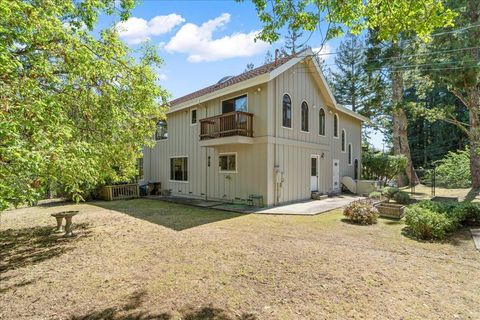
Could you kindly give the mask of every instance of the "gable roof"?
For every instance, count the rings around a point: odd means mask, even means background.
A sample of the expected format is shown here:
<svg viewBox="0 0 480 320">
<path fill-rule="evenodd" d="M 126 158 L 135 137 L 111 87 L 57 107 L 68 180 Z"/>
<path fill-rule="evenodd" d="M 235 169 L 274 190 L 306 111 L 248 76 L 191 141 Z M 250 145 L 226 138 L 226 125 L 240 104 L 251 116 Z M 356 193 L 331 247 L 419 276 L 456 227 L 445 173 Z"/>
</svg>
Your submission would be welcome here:
<svg viewBox="0 0 480 320">
<path fill-rule="evenodd" d="M 369 119 L 337 103 L 334 96 L 329 87 L 322 73 L 321 68 L 316 59 L 312 58 L 314 54 L 311 49 L 307 49 L 295 55 L 291 55 L 280 58 L 273 62 L 269 63 L 232 77 L 225 81 L 217 83 L 186 95 L 170 101 L 169 106 L 170 110 L 167 113 L 173 112 L 187 108 L 205 101 L 213 99 L 227 94 L 236 91 L 267 82 L 273 79 L 301 61 L 305 59 L 310 59 L 313 63 L 318 77 L 321 84 L 321 90 L 329 101 L 326 102 L 337 110 L 347 114 L 363 122 L 369 121 Z"/>
<path fill-rule="evenodd" d="M 236 76 L 232 77 L 226 81 L 209 86 L 194 92 L 178 98 L 171 101 L 170 106 L 174 106 L 180 104 L 189 100 L 201 97 L 205 95 L 230 86 L 261 75 L 266 74 L 272 71 L 290 60 L 296 56 L 293 55 L 280 58 L 275 61 L 261 66 L 248 71 Z"/>
</svg>

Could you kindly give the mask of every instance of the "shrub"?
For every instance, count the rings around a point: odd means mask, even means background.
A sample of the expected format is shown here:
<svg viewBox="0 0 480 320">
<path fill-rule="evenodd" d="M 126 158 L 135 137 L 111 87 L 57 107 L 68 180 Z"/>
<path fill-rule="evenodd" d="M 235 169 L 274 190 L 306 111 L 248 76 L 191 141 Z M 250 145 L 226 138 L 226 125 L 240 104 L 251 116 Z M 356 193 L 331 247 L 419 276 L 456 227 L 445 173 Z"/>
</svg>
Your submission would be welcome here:
<svg viewBox="0 0 480 320">
<path fill-rule="evenodd" d="M 480 224 L 480 205 L 475 203 L 470 203 L 464 202 L 466 203 L 459 203 L 455 206 L 450 214 L 456 220 L 458 224 L 465 226 L 478 225 Z"/>
<path fill-rule="evenodd" d="M 377 153 L 367 152 L 363 154 L 362 165 L 362 174 L 364 178 L 369 179 L 376 179 L 380 181 L 384 185 L 385 185 L 400 173 L 404 171 L 407 165 L 407 160 L 405 156 L 401 155 L 397 155 L 395 156 L 382 153 Z"/>
<path fill-rule="evenodd" d="M 371 201 L 367 200 L 358 200 L 351 203 L 345 207 L 343 213 L 350 221 L 354 223 L 366 225 L 370 225 L 376 223 L 379 215 L 377 209 L 373 207 Z"/>
<path fill-rule="evenodd" d="M 414 205 L 406 209 L 406 224 L 411 234 L 415 237 L 421 239 L 444 239 L 447 235 L 449 233 L 455 230 L 456 226 L 456 220 L 448 216 L 448 215 L 436 212 L 418 205 Z"/>
<path fill-rule="evenodd" d="M 403 191 L 398 191 L 400 192 L 395 193 L 393 197 L 396 202 L 400 204 L 409 204 L 410 202 L 410 195 L 407 193 Z"/>
<path fill-rule="evenodd" d="M 398 193 L 400 190 L 398 188 L 394 187 L 385 187 L 384 189 L 383 187 L 382 194 L 385 196 L 389 199 L 393 199 L 396 193 Z"/>
<path fill-rule="evenodd" d="M 383 198 L 383 196 L 381 192 L 379 191 L 374 191 L 369 194 L 369 198 L 372 199 L 379 200 Z"/>
<path fill-rule="evenodd" d="M 416 205 L 422 208 L 428 209 L 432 211 L 445 214 L 450 215 L 458 204 L 458 203 L 451 201 L 440 202 L 436 202 L 428 200 L 423 200 L 425 201 L 421 201 Z"/>
<path fill-rule="evenodd" d="M 464 150 L 460 150 L 456 152 L 450 152 L 443 158 L 439 164 L 436 169 L 436 181 L 437 185 L 442 186 L 448 188 L 466 188 L 471 186 L 470 157 L 470 152 L 468 148 Z"/>
</svg>

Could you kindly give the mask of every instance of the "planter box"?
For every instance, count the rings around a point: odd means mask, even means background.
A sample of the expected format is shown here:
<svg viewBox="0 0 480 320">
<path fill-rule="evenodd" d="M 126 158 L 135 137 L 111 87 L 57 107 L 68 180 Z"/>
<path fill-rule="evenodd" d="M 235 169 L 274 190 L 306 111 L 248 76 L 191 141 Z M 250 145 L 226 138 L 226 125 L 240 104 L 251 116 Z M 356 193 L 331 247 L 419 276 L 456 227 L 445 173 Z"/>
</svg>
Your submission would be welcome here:
<svg viewBox="0 0 480 320">
<path fill-rule="evenodd" d="M 439 196 L 435 196 L 431 198 L 431 201 L 438 202 L 458 202 L 459 200 L 459 198 L 457 197 Z"/>
<path fill-rule="evenodd" d="M 377 210 L 378 210 L 380 216 L 385 217 L 399 219 L 403 218 L 405 206 L 403 205 L 385 202 L 384 202 L 374 205 Z"/>
</svg>

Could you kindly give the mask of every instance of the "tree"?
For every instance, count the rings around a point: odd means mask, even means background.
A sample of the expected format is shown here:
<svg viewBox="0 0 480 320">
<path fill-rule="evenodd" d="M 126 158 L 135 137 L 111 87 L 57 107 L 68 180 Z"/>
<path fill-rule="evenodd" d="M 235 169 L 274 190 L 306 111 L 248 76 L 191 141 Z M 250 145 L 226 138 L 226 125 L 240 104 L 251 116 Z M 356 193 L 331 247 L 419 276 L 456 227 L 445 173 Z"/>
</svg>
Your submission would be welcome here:
<svg viewBox="0 0 480 320">
<path fill-rule="evenodd" d="M 266 64 L 270 63 L 274 61 L 274 58 L 272 52 L 269 50 L 268 50 L 265 55 L 264 62 L 264 64 Z"/>
<path fill-rule="evenodd" d="M 335 64 L 337 71 L 332 71 L 332 79 L 334 94 L 337 101 L 341 104 L 350 107 L 351 111 L 358 112 L 364 109 L 363 101 L 366 95 L 368 85 L 367 80 L 367 76 L 364 69 L 365 57 L 362 46 L 362 42 L 358 37 L 351 34 L 348 34 L 345 40 L 341 42 L 337 51 L 339 52 L 335 59 Z"/>
<path fill-rule="evenodd" d="M 284 47 L 281 48 L 281 53 L 284 55 L 294 55 L 302 51 L 307 48 L 305 44 L 306 43 L 299 43 L 303 34 L 304 33 L 297 29 L 289 29 L 285 37 L 285 43 Z"/>
<path fill-rule="evenodd" d="M 341 35 L 346 28 L 357 34 L 366 29 L 377 29 L 379 39 L 396 41 L 401 33 L 415 34 L 425 39 L 437 28 L 451 25 L 455 14 L 449 9 L 445 9 L 442 1 L 434 0 L 378 0 L 364 1 L 296 0 L 252 0 L 260 20 L 263 24 L 263 28 L 257 38 L 272 43 L 280 39 L 281 31 L 285 26 L 288 30 L 295 30 L 313 32 L 324 23 L 329 26 L 325 33 L 327 39 Z"/>
<path fill-rule="evenodd" d="M 363 174 L 364 178 L 369 179 L 376 179 L 384 186 L 396 176 L 400 173 L 404 171 L 407 165 L 407 159 L 402 155 L 389 155 L 384 153 L 378 152 L 379 153 L 366 152 L 363 156 L 362 163 L 363 161 Z"/>
<path fill-rule="evenodd" d="M 448 8 L 459 13 L 455 20 L 456 29 L 446 28 L 438 33 L 429 44 L 421 43 L 419 49 L 421 53 L 416 60 L 418 81 L 422 81 L 426 87 L 430 87 L 431 83 L 447 85 L 448 90 L 468 109 L 468 117 L 466 121 L 455 112 L 455 104 L 444 104 L 432 110 L 427 111 L 426 115 L 433 119 L 442 119 L 457 126 L 468 136 L 470 147 L 470 173 L 472 177 L 472 188 L 480 188 L 480 69 L 478 64 L 480 55 L 480 29 L 478 25 L 480 21 L 480 3 L 475 0 L 451 0 L 446 2 Z"/>
<path fill-rule="evenodd" d="M 247 64 L 245 69 L 244 72 L 244 73 L 250 71 L 254 69 L 254 64 L 250 62 L 250 63 Z"/>
<path fill-rule="evenodd" d="M 141 156 L 141 146 L 151 145 L 157 120 L 164 117 L 163 109 L 158 106 L 166 102 L 168 94 L 157 85 L 155 68 L 162 62 L 152 47 L 148 46 L 144 48 L 142 57 L 136 59 L 131 56 L 129 50 L 119 39 L 115 29 L 102 30 L 95 38 L 91 33 L 99 15 L 103 13 L 112 14 L 116 12 L 116 0 L 83 1 L 59 0 L 41 1 L 11 0 L 0 3 L 0 211 L 12 205 L 35 201 L 47 184 L 54 182 L 62 186 L 63 190 L 78 201 L 82 199 L 82 195 L 101 183 L 108 181 L 126 180 L 135 175 L 134 169 L 137 158 Z M 126 19 L 134 1 L 122 0 L 120 16 Z"/>
</svg>

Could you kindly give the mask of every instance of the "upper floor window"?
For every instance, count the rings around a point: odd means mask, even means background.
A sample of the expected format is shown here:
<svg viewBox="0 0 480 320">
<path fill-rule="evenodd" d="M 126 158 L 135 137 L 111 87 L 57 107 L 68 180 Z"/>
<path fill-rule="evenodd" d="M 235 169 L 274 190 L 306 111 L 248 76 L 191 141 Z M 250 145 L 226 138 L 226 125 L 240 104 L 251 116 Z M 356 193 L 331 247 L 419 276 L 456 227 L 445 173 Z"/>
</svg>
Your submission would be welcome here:
<svg viewBox="0 0 480 320">
<path fill-rule="evenodd" d="M 155 137 L 155 140 L 163 140 L 168 138 L 167 123 L 165 120 L 161 120 L 157 122 Z"/>
<path fill-rule="evenodd" d="M 305 132 L 307 132 L 309 131 L 308 124 L 308 104 L 304 101 L 303 103 L 302 101 L 301 112 L 301 130 Z"/>
<path fill-rule="evenodd" d="M 197 123 L 197 109 L 192 109 L 190 113 L 190 119 L 191 117 L 190 121 L 192 122 L 189 122 L 193 125 Z"/>
<path fill-rule="evenodd" d="M 292 111 L 291 108 L 291 99 L 289 95 L 288 94 L 284 94 L 283 98 L 282 113 L 282 126 L 284 127 L 291 128 Z"/>
<path fill-rule="evenodd" d="M 319 112 L 319 134 L 321 135 L 325 135 L 325 112 L 323 108 L 321 108 Z"/>
<path fill-rule="evenodd" d="M 339 134 L 338 136 L 338 116 L 336 113 L 333 118 L 333 128 L 334 132 L 333 133 L 334 137 L 338 138 Z"/>
<path fill-rule="evenodd" d="M 348 147 L 348 165 L 352 165 L 352 144 L 349 144 Z"/>
<path fill-rule="evenodd" d="M 346 132 L 343 128 L 342 130 L 341 139 L 341 151 L 344 152 L 345 152 L 346 148 Z"/>
<path fill-rule="evenodd" d="M 248 111 L 247 104 L 247 95 L 243 95 L 238 97 L 237 97 L 227 100 L 222 101 L 222 114 L 237 111 L 247 112 Z"/>
</svg>

